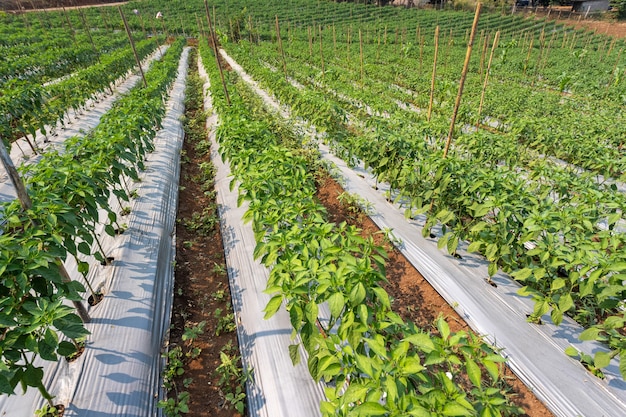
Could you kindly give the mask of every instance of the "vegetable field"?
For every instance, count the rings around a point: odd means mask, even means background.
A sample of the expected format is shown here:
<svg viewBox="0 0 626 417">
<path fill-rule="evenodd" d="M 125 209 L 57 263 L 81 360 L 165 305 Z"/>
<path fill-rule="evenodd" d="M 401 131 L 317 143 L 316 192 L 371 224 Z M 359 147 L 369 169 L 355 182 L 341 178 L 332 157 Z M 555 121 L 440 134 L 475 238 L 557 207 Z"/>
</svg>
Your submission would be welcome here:
<svg viewBox="0 0 626 417">
<path fill-rule="evenodd" d="M 173 287 L 173 236 L 180 150 L 182 90 L 187 71 L 185 37 L 197 45 L 200 73 L 207 77 L 202 92 L 210 96 L 208 132 L 192 133 L 204 153 L 210 148 L 217 168 L 201 165 L 205 177 L 215 170 L 221 181 L 203 193 L 217 195 L 233 309 L 231 326 L 239 338 L 242 366 L 223 378 L 240 385 L 222 400 L 236 412 L 251 415 L 289 415 L 289 403 L 301 399 L 302 416 L 508 416 L 529 413 L 511 391 L 504 369 L 508 365 L 555 415 L 618 415 L 626 409 L 626 152 L 626 42 L 610 36 L 572 28 L 558 21 L 495 13 L 486 5 L 474 11 L 410 9 L 328 1 L 148 1 L 88 9 L 0 15 L 0 135 L 6 150 L 0 175 L 0 393 L 0 410 L 32 415 L 35 400 L 39 415 L 87 416 L 90 411 L 132 416 L 186 414 L 188 397 L 173 381 L 179 361 L 196 359 L 192 344 L 203 326 L 185 328 L 187 360 L 166 352 Z M 355 224 L 332 222 L 316 194 L 322 177 L 331 175 L 345 187 L 342 204 L 371 217 L 383 231 L 388 247 L 398 249 L 474 330 L 452 331 L 445 316 L 421 327 L 399 315 L 399 304 L 386 292 L 388 252 Z M 81 402 L 94 381 L 82 382 L 76 365 L 55 365 L 74 355 L 112 365 L 138 360 L 135 369 L 106 368 L 111 380 L 127 386 L 99 402 Z M 115 97 L 91 128 L 74 137 L 64 134 L 77 119 L 93 117 L 106 96 Z M 123 336 L 105 333 L 106 325 L 137 328 L 136 350 L 111 342 Z M 209 207 L 184 225 L 200 232 L 205 217 L 213 219 L 203 234 L 216 227 Z M 136 301 L 115 320 L 107 316 L 120 299 Z M 39 391 L 40 399 L 13 400 L 23 391 Z M 126 94 L 116 94 L 117 87 L 130 78 L 136 83 Z M 133 383 L 140 384 L 148 405 L 133 397 Z M 552 362 L 562 376 L 544 380 Z M 138 279 L 151 280 L 133 290 L 120 290 Z"/>
</svg>

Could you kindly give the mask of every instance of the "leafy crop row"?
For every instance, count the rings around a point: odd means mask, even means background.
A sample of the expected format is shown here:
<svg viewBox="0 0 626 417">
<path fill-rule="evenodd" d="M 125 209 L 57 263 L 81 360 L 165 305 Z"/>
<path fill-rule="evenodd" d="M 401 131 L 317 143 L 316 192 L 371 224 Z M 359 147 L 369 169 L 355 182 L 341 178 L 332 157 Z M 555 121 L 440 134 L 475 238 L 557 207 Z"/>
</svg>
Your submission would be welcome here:
<svg viewBox="0 0 626 417">
<path fill-rule="evenodd" d="M 124 186 L 124 176 L 137 179 L 145 157 L 152 149 L 152 140 L 165 113 L 164 101 L 175 75 L 183 41 L 177 41 L 168 51 L 162 61 L 154 63 L 147 74 L 148 88 L 137 87 L 117 101 L 111 110 L 103 116 L 99 126 L 84 137 L 76 137 L 66 140 L 63 150 L 46 152 L 39 163 L 22 167 L 22 172 L 33 207 L 25 212 L 17 201 L 2 204 L 0 209 L 6 222 L 0 236 L 0 353 L 0 392 L 12 395 L 18 385 L 38 388 L 51 405 L 51 395 L 43 385 L 43 368 L 36 365 L 35 359 L 57 360 L 59 356 L 68 356 L 77 350 L 75 344 L 62 338 L 74 341 L 88 334 L 79 317 L 65 304 L 65 300 L 83 300 L 84 286 L 62 275 L 60 264 L 70 255 L 77 258 L 79 272 L 86 276 L 90 265 L 78 259 L 78 254 L 95 255 L 100 251 L 92 246 L 97 239 L 94 228 L 101 221 L 98 209 L 104 209 L 108 213 L 105 230 L 108 234 L 115 235 L 116 213 L 109 207 L 109 200 L 113 195 L 127 201 L 130 197 Z"/>
<path fill-rule="evenodd" d="M 286 81 L 283 74 L 258 60 L 256 53 L 263 57 L 274 55 L 272 65 L 281 60 L 275 43 L 251 47 L 243 40 L 241 46 L 231 48 L 239 61 L 284 103 L 289 104 L 296 113 L 327 132 L 333 146 L 348 159 L 359 158 L 382 180 L 390 183 L 400 201 L 405 203 L 407 216 L 426 215 L 425 235 L 437 224 L 443 225 L 443 235 L 438 244 L 453 254 L 462 240 L 470 241 L 470 250 L 482 252 L 491 263 L 489 272 L 492 276 L 500 267 L 525 285 L 521 293 L 532 297 L 536 303 L 530 319 L 537 322 L 548 312 L 557 325 L 567 313 L 589 328 L 581 337 L 608 342 L 612 353 L 597 353 L 595 359 L 596 366 L 605 367 L 611 357 L 620 356 L 622 373 L 626 373 L 623 336 L 620 331 L 626 320 L 623 313 L 624 287 L 622 283 L 625 268 L 624 235 L 620 232 L 625 196 L 606 185 L 596 184 L 592 176 L 565 169 L 520 147 L 512 135 L 483 131 L 459 133 L 453 152 L 446 159 L 442 158 L 442 137 L 446 127 L 442 116 L 427 123 L 423 115 L 401 109 L 376 91 L 370 91 L 369 84 L 360 85 L 358 71 L 346 77 L 334 61 L 327 62 L 328 73 L 324 76 L 311 74 L 309 58 L 296 53 L 290 54 L 289 72 L 306 88 L 299 88 Z M 388 116 L 369 114 L 348 98 L 363 90 L 359 96 L 375 109 L 387 109 Z"/>
<path fill-rule="evenodd" d="M 473 415 L 490 416 L 515 414 L 517 410 L 500 390 L 502 357 L 479 338 L 465 332 L 451 333 L 444 318 L 437 319 L 435 332 L 428 332 L 405 322 L 392 311 L 390 298 L 380 285 L 385 279 L 385 252 L 369 238 L 363 238 L 356 227 L 326 222 L 324 209 L 315 199 L 315 152 L 259 108 L 258 99 L 229 73 L 232 106 L 226 105 L 216 67 L 207 68 L 212 80 L 212 93 L 220 122 L 217 134 L 222 156 L 228 160 L 240 190 L 239 200 L 250 204 L 243 220 L 251 221 L 258 242 L 254 253 L 271 271 L 266 291 L 273 295 L 265 310 L 267 318 L 272 316 L 284 303 L 290 315 L 295 334 L 299 335 L 308 354 L 308 369 L 315 379 L 327 381 L 326 400 L 320 405 L 324 416 L 408 415 Z M 328 303 L 331 315 L 328 323 L 319 321 L 319 307 Z M 291 345 L 289 350 L 293 360 L 298 361 L 298 345 Z M 214 61 L 206 48 L 200 50 L 205 63 Z"/>
</svg>

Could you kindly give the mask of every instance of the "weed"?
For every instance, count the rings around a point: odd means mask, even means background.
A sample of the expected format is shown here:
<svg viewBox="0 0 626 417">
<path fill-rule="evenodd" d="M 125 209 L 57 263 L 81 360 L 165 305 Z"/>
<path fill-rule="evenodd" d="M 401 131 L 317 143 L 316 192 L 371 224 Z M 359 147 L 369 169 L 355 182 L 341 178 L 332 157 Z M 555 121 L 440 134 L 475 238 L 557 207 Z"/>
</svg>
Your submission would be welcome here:
<svg viewBox="0 0 626 417">
<path fill-rule="evenodd" d="M 227 353 L 224 348 L 220 352 L 220 356 L 221 364 L 215 369 L 219 377 L 218 386 L 227 403 L 229 404 L 241 414 L 244 414 L 246 394 L 244 390 L 246 382 L 251 379 L 252 374 L 251 371 L 245 370 L 240 366 L 241 357 Z"/>
<path fill-rule="evenodd" d="M 213 207 L 206 207 L 201 213 L 197 212 L 192 213 L 191 218 L 184 219 L 183 222 L 184 225 L 188 230 L 193 231 L 203 236 L 207 236 L 211 231 L 213 231 L 218 221 L 218 217 Z"/>
<path fill-rule="evenodd" d="M 215 291 L 211 294 L 213 299 L 216 301 L 220 302 L 225 300 L 226 298 L 226 292 L 224 289 L 220 289 Z"/>
</svg>

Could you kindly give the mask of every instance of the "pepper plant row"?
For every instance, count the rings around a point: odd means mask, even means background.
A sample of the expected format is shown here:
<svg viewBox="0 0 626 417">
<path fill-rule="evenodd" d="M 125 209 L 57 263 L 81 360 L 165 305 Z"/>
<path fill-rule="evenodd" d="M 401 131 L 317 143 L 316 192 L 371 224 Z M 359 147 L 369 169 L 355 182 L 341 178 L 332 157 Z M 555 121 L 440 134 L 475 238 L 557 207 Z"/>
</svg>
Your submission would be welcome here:
<svg viewBox="0 0 626 417">
<path fill-rule="evenodd" d="M 12 80 L 6 83 L 1 90 L 3 94 L 0 98 L 0 135 L 7 144 L 14 140 L 29 134 L 34 137 L 38 129 L 45 133 L 45 126 L 55 126 L 59 120 L 63 124 L 65 116 L 71 110 L 77 111 L 84 106 L 88 100 L 110 88 L 114 82 L 133 68 L 136 64 L 131 48 L 127 47 L 100 58 L 100 62 L 77 72 L 71 77 L 47 86 L 20 80 Z M 156 46 L 154 41 L 148 40 L 143 40 L 136 45 L 138 56 L 143 60 Z"/>
<path fill-rule="evenodd" d="M 607 341 L 612 350 L 610 354 L 598 353 L 595 360 L 597 366 L 605 367 L 611 357 L 620 356 L 622 373 L 626 375 L 624 338 L 619 331 L 626 321 L 623 311 L 626 294 L 622 281 L 626 268 L 625 235 L 618 231 L 624 206 L 624 196 L 609 187 L 598 185 L 588 176 L 581 176 L 527 152 L 520 152 L 514 137 L 482 132 L 460 134 L 448 158 L 442 158 L 441 132 L 447 127 L 418 119 L 368 116 L 364 127 L 347 122 L 347 104 L 311 83 L 304 89 L 292 86 L 279 71 L 273 71 L 253 56 L 247 46 L 228 48 L 253 76 L 299 116 L 313 122 L 319 130 L 326 131 L 334 149 L 347 160 L 360 159 L 382 181 L 387 181 L 405 206 L 407 216 L 426 215 L 424 232 L 427 236 L 433 226 L 442 224 L 444 234 L 438 245 L 453 254 L 462 240 L 470 241 L 469 250 L 482 252 L 490 262 L 489 274 L 494 275 L 500 267 L 525 285 L 521 292 L 536 299 L 531 319 L 536 322 L 549 311 L 554 322 L 560 323 L 564 314 L 569 314 L 588 328 L 581 337 Z M 306 63 L 300 62 L 298 68 L 306 68 Z"/>
<path fill-rule="evenodd" d="M 404 322 L 391 308 L 390 298 L 381 286 L 385 279 L 385 252 L 369 238 L 364 238 L 355 226 L 330 223 L 325 219 L 325 209 L 315 200 L 317 151 L 262 109 L 258 98 L 239 82 L 234 73 L 228 73 L 231 106 L 227 106 L 215 65 L 207 68 L 212 81 L 211 92 L 220 121 L 217 136 L 222 156 L 229 161 L 234 178 L 239 184 L 240 200 L 250 203 L 243 220 L 251 222 L 258 243 L 253 254 L 271 270 L 266 291 L 273 296 L 265 309 L 266 317 L 271 317 L 284 304 L 289 312 L 295 335 L 300 335 L 308 356 L 308 367 L 313 378 L 327 382 L 326 399 L 320 406 L 323 416 L 412 415 L 417 416 L 440 415 L 492 416 L 518 414 L 518 410 L 499 389 L 503 358 L 478 337 L 465 332 L 451 333 L 445 320 L 439 317 L 432 331 L 417 328 L 411 323 Z M 328 323 L 319 321 L 319 307 L 328 302 L 331 316 Z M 200 50 L 205 64 L 214 61 L 206 47 Z M 288 348 L 293 360 L 298 361 L 298 345 L 293 345 Z"/>
<path fill-rule="evenodd" d="M 154 63 L 147 74 L 148 88 L 136 87 L 117 101 L 95 129 L 83 137 L 75 137 L 67 140 L 62 151 L 53 150 L 43 154 L 39 163 L 23 166 L 21 170 L 33 208 L 23 211 L 18 201 L 1 204 L 0 209 L 5 221 L 0 237 L 0 393 L 12 395 L 17 386 L 37 388 L 51 405 L 52 396 L 43 385 L 44 370 L 36 364 L 35 359 L 58 360 L 58 356 L 68 356 L 76 351 L 76 342 L 88 334 L 79 317 L 65 304 L 66 300 L 82 300 L 85 289 L 81 283 L 67 280 L 59 266 L 69 256 L 76 257 L 78 272 L 86 278 L 90 265 L 78 258 L 80 254 L 103 260 L 106 255 L 93 243 L 99 241 L 94 228 L 101 222 L 99 208 L 107 212 L 105 232 L 114 236 L 117 216 L 108 203 L 112 196 L 128 201 L 131 193 L 125 187 L 124 176 L 138 180 L 145 156 L 153 149 L 152 140 L 165 113 L 164 102 L 175 75 L 183 45 L 182 39 L 171 46 L 162 60 Z"/>
</svg>

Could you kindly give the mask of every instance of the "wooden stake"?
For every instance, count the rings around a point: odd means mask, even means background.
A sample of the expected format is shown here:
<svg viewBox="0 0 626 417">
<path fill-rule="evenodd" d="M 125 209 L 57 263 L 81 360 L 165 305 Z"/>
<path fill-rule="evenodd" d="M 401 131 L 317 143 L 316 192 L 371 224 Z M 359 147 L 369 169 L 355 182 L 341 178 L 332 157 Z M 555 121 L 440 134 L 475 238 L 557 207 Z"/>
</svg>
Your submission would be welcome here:
<svg viewBox="0 0 626 417">
<path fill-rule="evenodd" d="M 217 45 L 215 34 L 211 20 L 207 0 L 204 0 L 206 15 L 209 27 L 209 35 L 213 48 L 214 54 L 219 71 L 222 84 L 228 107 L 231 105 L 231 102 L 223 72 L 223 70 L 219 56 L 219 51 Z"/>
<path fill-rule="evenodd" d="M 133 39 L 127 22 L 122 10 L 120 6 L 118 6 L 118 10 L 124 24 L 125 29 L 135 57 L 143 82 L 145 88 L 147 88 L 147 83 L 142 67 L 141 62 L 137 53 Z"/>
<path fill-rule="evenodd" d="M 322 77 L 324 80 L 325 76 L 325 69 L 324 62 L 323 47 L 322 28 L 321 24 L 320 26 L 319 24 L 319 38 L 320 54 L 322 73 Z"/>
<path fill-rule="evenodd" d="M 531 37 L 529 46 L 528 51 L 524 65 L 523 73 L 525 76 L 526 72 L 528 63 L 532 49 L 533 46 L 534 38 Z"/>
<path fill-rule="evenodd" d="M 615 44 L 617 40 L 617 38 L 613 38 L 608 50 L 606 56 L 610 56 Z"/>
<path fill-rule="evenodd" d="M 279 21 L 277 15 L 275 17 L 275 25 L 278 43 L 279 49 L 279 51 L 281 55 L 283 66 L 284 73 L 286 81 L 288 81 L 288 76 L 286 62 L 285 56 L 282 44 L 282 38 L 281 40 Z"/>
<path fill-rule="evenodd" d="M 65 19 L 66 22 L 70 31 L 71 36 L 76 47 L 78 47 L 77 40 L 76 42 L 75 32 L 67 13 L 65 7 L 62 7 L 62 9 Z"/>
<path fill-rule="evenodd" d="M 429 105 L 427 116 L 427 120 L 430 121 L 432 112 L 434 96 L 436 73 L 437 62 L 439 43 L 439 26 L 436 26 L 434 38 L 434 56 L 432 74 L 431 83 L 431 87 Z"/>
<path fill-rule="evenodd" d="M 424 37 L 420 36 L 420 41 L 419 39 L 420 47 L 420 52 L 419 71 L 421 74 L 422 70 L 423 64 L 423 59 L 424 41 Z"/>
<path fill-rule="evenodd" d="M 351 26 L 348 27 L 347 36 L 347 48 L 348 60 L 350 59 L 350 55 L 351 37 Z"/>
<path fill-rule="evenodd" d="M 476 127 L 480 124 L 482 108 L 483 108 L 485 94 L 488 83 L 489 74 L 493 59 L 495 50 L 497 47 L 500 36 L 500 31 L 497 31 L 494 39 L 485 75 L 479 106 Z"/>
<path fill-rule="evenodd" d="M 451 121 L 448 137 L 445 145 L 443 158 L 446 158 L 453 136 L 456 119 L 460 105 L 465 81 L 467 74 L 472 51 L 475 34 L 480 14 L 482 3 L 477 3 L 475 15 L 468 45 L 464 65 L 459 84 L 459 88 Z"/>
<path fill-rule="evenodd" d="M 609 89 L 614 79 L 614 75 L 617 69 L 618 65 L 623 49 L 621 47 L 618 53 L 617 58 L 612 71 L 611 74 L 610 78 L 605 90 L 605 95 L 608 94 Z"/>
<path fill-rule="evenodd" d="M 88 24 L 83 12 L 81 8 L 78 9 L 78 10 L 83 24 L 87 33 L 89 40 L 96 55 L 98 62 L 100 62 L 99 53 L 94 42 L 90 32 L 91 32 L 89 24 Z"/>
<path fill-rule="evenodd" d="M 310 26 L 308 26 L 307 29 L 308 34 L 309 46 L 310 59 L 312 60 L 313 56 L 313 44 L 312 35 L 312 31 Z"/>
<path fill-rule="evenodd" d="M 23 210 L 26 211 L 32 208 L 32 201 L 31 201 L 24 184 L 11 159 L 2 139 L 0 137 L 0 161 L 4 167 L 13 185 Z M 90 322 L 90 317 L 83 303 L 79 301 L 72 301 L 75 308 L 82 321 L 86 323 Z M 67 283 L 72 281 L 63 264 L 60 259 L 56 258 L 55 261 L 58 267 L 63 282 Z"/>
<path fill-rule="evenodd" d="M 488 45 L 490 38 L 490 33 L 486 33 L 483 39 L 482 40 L 483 44 L 482 45 L 482 50 L 480 59 L 479 76 L 481 80 L 483 76 L 484 65 L 484 62 L 486 58 L 486 53 L 488 46 Z"/>
<path fill-rule="evenodd" d="M 365 86 L 364 85 L 364 64 L 363 49 L 362 34 L 361 29 L 359 29 L 359 33 L 360 53 L 360 62 L 361 82 L 361 87 Z"/>
</svg>

